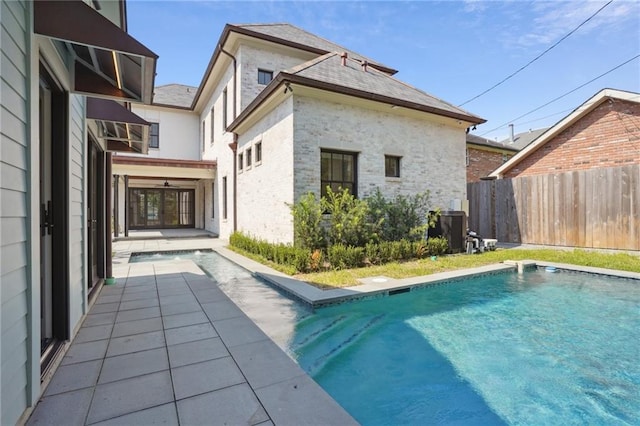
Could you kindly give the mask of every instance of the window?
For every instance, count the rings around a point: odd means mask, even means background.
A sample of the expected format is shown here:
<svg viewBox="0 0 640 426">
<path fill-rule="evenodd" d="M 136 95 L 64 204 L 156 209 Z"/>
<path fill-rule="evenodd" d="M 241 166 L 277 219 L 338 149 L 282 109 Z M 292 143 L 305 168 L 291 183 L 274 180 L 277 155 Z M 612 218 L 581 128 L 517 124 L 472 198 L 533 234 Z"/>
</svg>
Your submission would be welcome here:
<svg viewBox="0 0 640 426">
<path fill-rule="evenodd" d="M 223 111 L 223 130 L 227 131 L 226 130 L 227 124 L 227 88 L 225 87 L 222 94 L 223 98 L 223 107 L 222 105 Z"/>
<path fill-rule="evenodd" d="M 202 143 L 202 151 L 204 154 L 205 148 L 205 120 L 203 120 L 202 123 L 202 131 L 201 135 Z"/>
<path fill-rule="evenodd" d="M 159 148 L 159 123 L 150 123 L 150 132 L 149 147 L 152 148 Z"/>
<path fill-rule="evenodd" d="M 214 116 L 215 118 L 214 111 L 214 107 L 212 107 L 210 113 L 210 145 L 213 145 L 214 143 L 214 129 L 215 131 L 214 122 Z"/>
<path fill-rule="evenodd" d="M 256 163 L 260 163 L 262 160 L 262 142 L 257 142 L 255 145 L 255 161 Z"/>
<path fill-rule="evenodd" d="M 222 216 L 225 221 L 227 218 L 227 179 L 226 175 L 223 179 L 222 186 L 223 186 L 222 191 L 223 191 L 222 198 L 222 209 L 223 207 Z"/>
<path fill-rule="evenodd" d="M 265 85 L 266 85 L 272 80 L 273 76 L 273 72 L 261 69 L 258 69 L 258 84 Z"/>
<path fill-rule="evenodd" d="M 321 196 L 326 195 L 326 187 L 329 185 L 334 192 L 341 188 L 348 189 L 351 194 L 357 197 L 357 184 L 356 180 L 357 172 L 357 154 L 337 151 L 327 151 L 323 150 L 321 153 Z"/>
<path fill-rule="evenodd" d="M 239 153 L 241 154 L 238 154 L 238 171 L 241 172 L 242 172 L 243 168 L 243 153 Z"/>
<path fill-rule="evenodd" d="M 211 182 L 211 216 L 212 220 L 216 215 L 216 184 L 215 182 Z"/>
<path fill-rule="evenodd" d="M 385 155 L 385 177 L 400 177 L 400 161 L 401 157 L 397 156 L 391 156 Z"/>
<path fill-rule="evenodd" d="M 251 167 L 252 163 L 252 148 L 248 148 L 246 151 L 246 163 L 247 167 Z"/>
</svg>

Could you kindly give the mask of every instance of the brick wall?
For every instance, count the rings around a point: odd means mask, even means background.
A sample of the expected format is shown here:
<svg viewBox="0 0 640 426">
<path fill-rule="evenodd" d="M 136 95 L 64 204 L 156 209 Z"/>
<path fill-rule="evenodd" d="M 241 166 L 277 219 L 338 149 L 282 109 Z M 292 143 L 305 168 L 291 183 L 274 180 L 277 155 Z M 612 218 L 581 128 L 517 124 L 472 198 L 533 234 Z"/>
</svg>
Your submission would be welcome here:
<svg viewBox="0 0 640 426">
<path fill-rule="evenodd" d="M 605 167 L 615 167 L 632 164 L 640 164 L 640 104 L 616 99 L 607 100 L 549 141 L 506 173 L 504 177 L 509 178 L 524 176 L 556 173 Z"/>
<path fill-rule="evenodd" d="M 476 148 L 471 146 L 467 146 L 467 182 L 469 183 L 478 181 L 483 177 L 487 176 L 496 169 L 503 164 L 506 160 L 514 155 L 514 153 L 507 154 L 495 151 L 490 151 Z"/>
</svg>

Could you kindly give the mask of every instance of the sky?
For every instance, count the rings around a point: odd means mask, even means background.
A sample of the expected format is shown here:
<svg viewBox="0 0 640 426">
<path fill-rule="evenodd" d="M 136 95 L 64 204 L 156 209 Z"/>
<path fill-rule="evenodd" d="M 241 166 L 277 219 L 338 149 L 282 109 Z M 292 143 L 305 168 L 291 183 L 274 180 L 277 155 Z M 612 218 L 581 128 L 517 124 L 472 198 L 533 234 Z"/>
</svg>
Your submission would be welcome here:
<svg viewBox="0 0 640 426">
<path fill-rule="evenodd" d="M 514 123 L 515 133 L 552 126 L 604 87 L 640 93 L 640 17 L 640 0 L 614 0 L 593 18 L 533 63 L 501 85 L 472 101 L 465 103 L 521 68 L 575 29 L 609 1 L 455 1 L 211 1 L 127 0 L 128 32 L 158 55 L 156 86 L 172 83 L 198 86 L 226 23 L 237 24 L 287 22 L 398 70 L 395 77 L 431 95 L 462 108 L 487 120 L 471 133 L 495 140 L 508 138 L 508 123 Z M 518 118 L 571 91 L 568 95 L 523 117 Z M 632 61 L 613 69 L 635 57 Z M 605 73 L 593 82 L 586 83 Z"/>
</svg>

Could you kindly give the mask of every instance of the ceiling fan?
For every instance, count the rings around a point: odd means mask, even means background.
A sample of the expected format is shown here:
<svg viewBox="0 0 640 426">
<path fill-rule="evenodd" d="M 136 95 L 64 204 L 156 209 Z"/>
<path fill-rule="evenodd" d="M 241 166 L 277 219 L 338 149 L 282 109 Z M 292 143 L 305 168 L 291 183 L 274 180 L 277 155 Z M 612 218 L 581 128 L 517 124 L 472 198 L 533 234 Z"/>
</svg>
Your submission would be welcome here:
<svg viewBox="0 0 640 426">
<path fill-rule="evenodd" d="M 179 188 L 180 186 L 169 183 L 167 179 L 165 179 L 164 183 L 156 185 L 156 187 L 173 188 Z"/>
</svg>

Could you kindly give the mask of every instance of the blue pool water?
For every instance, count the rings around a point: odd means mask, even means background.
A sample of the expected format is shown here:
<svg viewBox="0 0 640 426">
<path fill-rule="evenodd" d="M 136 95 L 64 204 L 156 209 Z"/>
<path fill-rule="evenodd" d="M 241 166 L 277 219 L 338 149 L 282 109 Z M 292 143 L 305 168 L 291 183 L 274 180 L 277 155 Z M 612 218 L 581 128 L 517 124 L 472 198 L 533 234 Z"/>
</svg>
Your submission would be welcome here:
<svg viewBox="0 0 640 426">
<path fill-rule="evenodd" d="M 640 282 L 564 272 L 552 273 L 533 271 L 523 275 L 499 274 L 419 289 L 408 293 L 336 305 L 311 311 L 304 305 L 286 298 L 236 266 L 214 254 L 206 254 L 216 258 L 217 267 L 226 271 L 223 279 L 236 284 L 226 284 L 236 303 L 276 303 L 272 311 L 276 317 L 257 323 L 294 357 L 311 376 L 361 423 L 367 425 L 432 424 L 614 424 L 639 424 L 640 407 Z M 261 297 L 255 297 L 252 284 L 262 289 Z"/>
</svg>

